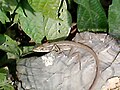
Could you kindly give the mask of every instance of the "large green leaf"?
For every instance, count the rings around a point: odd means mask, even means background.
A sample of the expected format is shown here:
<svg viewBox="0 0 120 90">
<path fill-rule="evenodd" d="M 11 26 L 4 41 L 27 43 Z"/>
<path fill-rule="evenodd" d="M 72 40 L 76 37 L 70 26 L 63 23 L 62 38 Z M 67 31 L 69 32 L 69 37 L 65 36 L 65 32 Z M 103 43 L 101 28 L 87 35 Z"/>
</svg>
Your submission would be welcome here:
<svg viewBox="0 0 120 90">
<path fill-rule="evenodd" d="M 79 30 L 98 30 L 99 32 L 99 29 L 103 30 L 107 28 L 107 19 L 105 15 L 105 13 L 99 1 L 100 0 L 74 0 L 78 3 L 77 18 L 77 22 Z"/>
<path fill-rule="evenodd" d="M 120 39 L 120 12 L 119 8 L 120 4 L 120 0 L 113 0 L 112 3 L 112 4 L 109 9 L 108 22 L 109 20 L 109 31 L 110 29 L 109 33 L 114 36 Z"/>
<path fill-rule="evenodd" d="M 0 20 L 4 25 L 5 23 L 5 22 L 9 21 L 9 20 L 6 15 L 5 13 L 0 10 Z"/>
<path fill-rule="evenodd" d="M 28 16 L 29 17 L 23 17 L 25 16 L 21 15 L 19 21 L 20 19 L 20 24 L 22 28 L 25 32 L 27 34 L 36 42 L 39 43 L 41 43 L 41 40 L 46 36 L 48 40 L 54 40 L 59 38 L 63 38 L 64 36 L 64 38 L 68 35 L 71 23 L 71 17 L 68 11 L 67 10 L 66 3 L 64 2 L 62 7 L 61 8 L 59 13 L 60 13 L 59 19 L 57 19 L 49 18 L 42 13 L 40 12 L 35 12 L 34 14 L 26 10 L 26 12 Z"/>
<path fill-rule="evenodd" d="M 58 18 L 58 11 L 60 4 L 62 0 L 28 0 L 28 1 L 33 8 L 36 12 L 40 12 L 46 17 L 56 19 Z"/>
<path fill-rule="evenodd" d="M 22 52 L 20 48 L 18 46 L 17 42 L 16 42 L 9 37 L 10 36 L 0 34 L 0 42 L 2 42 L 0 46 L 0 50 L 1 49 L 5 51 L 13 54 L 17 56 L 18 58 L 22 53 Z"/>
</svg>

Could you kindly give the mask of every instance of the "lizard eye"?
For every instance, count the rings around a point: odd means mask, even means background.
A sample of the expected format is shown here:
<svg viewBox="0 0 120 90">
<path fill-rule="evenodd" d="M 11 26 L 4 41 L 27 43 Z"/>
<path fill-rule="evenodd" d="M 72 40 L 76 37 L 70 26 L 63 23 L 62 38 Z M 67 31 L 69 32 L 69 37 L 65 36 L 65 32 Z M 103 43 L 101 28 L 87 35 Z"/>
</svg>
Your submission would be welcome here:
<svg viewBox="0 0 120 90">
<path fill-rule="evenodd" d="M 45 48 L 41 48 L 41 50 L 45 50 Z"/>
</svg>

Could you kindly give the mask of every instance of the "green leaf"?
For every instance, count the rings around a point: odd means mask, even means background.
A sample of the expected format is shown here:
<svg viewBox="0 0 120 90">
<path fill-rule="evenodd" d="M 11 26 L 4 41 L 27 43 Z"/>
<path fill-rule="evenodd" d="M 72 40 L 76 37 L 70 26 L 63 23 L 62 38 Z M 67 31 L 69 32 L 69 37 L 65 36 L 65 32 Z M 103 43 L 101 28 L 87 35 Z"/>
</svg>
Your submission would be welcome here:
<svg viewBox="0 0 120 90">
<path fill-rule="evenodd" d="M 0 10 L 0 20 L 4 25 L 5 23 L 5 22 L 9 21 L 9 20 L 6 15 L 5 13 Z"/>
<path fill-rule="evenodd" d="M 120 0 L 113 0 L 112 3 L 112 4 L 109 9 L 108 21 L 109 23 L 109 31 L 110 29 L 109 33 L 115 37 L 120 39 L 120 12 L 119 8 L 120 4 Z"/>
<path fill-rule="evenodd" d="M 81 30 L 98 30 L 99 32 L 99 29 L 103 30 L 107 28 L 107 19 L 105 15 L 105 13 L 99 1 L 100 0 L 74 0 L 78 3 L 77 18 L 77 25 L 80 31 Z"/>
<path fill-rule="evenodd" d="M 0 87 L 4 86 L 4 84 L 6 80 L 6 74 L 4 73 L 0 73 Z"/>
<path fill-rule="evenodd" d="M 8 70 L 4 69 L 5 68 L 0 68 L 0 90 L 14 90 L 13 86 L 9 84 L 9 80 L 8 82 L 7 77 Z"/>
<path fill-rule="evenodd" d="M 27 54 L 32 52 L 29 51 L 32 51 L 34 47 L 35 46 L 24 46 L 23 49 L 23 54 L 21 55 Z"/>
<path fill-rule="evenodd" d="M 6 11 L 13 12 L 17 4 L 16 0 L 1 0 L 0 2 L 0 6 L 1 8 L 0 9 L 4 11 Z"/>
<path fill-rule="evenodd" d="M 6 69 L 0 68 L 0 87 L 4 86 L 5 84 L 7 72 L 3 71 Z"/>
<path fill-rule="evenodd" d="M 22 14 L 23 12 L 26 17 L 27 15 L 25 11 L 26 10 L 27 10 L 34 14 L 34 10 L 29 3 L 28 0 L 20 0 L 18 3 L 19 7 L 21 7 L 22 11 Z M 18 9 L 19 9 L 20 8 L 18 8 Z M 18 11 L 18 13 L 19 13 L 19 12 Z M 21 12 L 20 11 L 20 13 L 21 13 Z"/>
<path fill-rule="evenodd" d="M 0 84 L 4 82 L 6 80 L 6 76 L 8 72 L 4 71 L 6 70 L 2 68 L 0 68 Z"/>
<path fill-rule="evenodd" d="M 28 1 L 33 8 L 36 12 L 40 12 L 46 17 L 56 19 L 58 18 L 58 11 L 61 1 L 62 0 L 28 0 Z"/>
<path fill-rule="evenodd" d="M 4 90 L 14 90 L 14 87 L 12 85 L 8 84 L 4 85 L 3 89 L 4 87 Z"/>
<path fill-rule="evenodd" d="M 2 49 L 2 50 L 13 54 L 19 57 L 22 53 L 21 49 L 19 48 L 17 43 L 9 37 L 10 36 L 0 34 L 0 39 L 1 37 L 0 42 L 2 41 L 3 43 L 3 41 L 5 42 L 0 45 L 0 49 Z"/>
<path fill-rule="evenodd" d="M 20 0 L 2 0 L 5 1 L 6 5 L 12 6 L 16 6 Z M 17 1 L 18 1 L 18 2 L 17 3 Z"/>
<path fill-rule="evenodd" d="M 41 43 L 41 40 L 46 36 L 48 40 L 53 40 L 61 38 L 65 38 L 68 35 L 71 23 L 71 16 L 67 10 L 65 1 L 63 4 L 63 5 L 60 10 L 60 14 L 59 19 L 55 19 L 57 20 L 50 18 L 49 18 L 45 16 L 40 12 L 35 12 L 35 15 L 30 12 L 26 10 L 26 12 L 28 16 L 29 17 L 23 17 L 23 15 L 21 15 L 19 21 L 20 19 L 20 24 L 25 33 L 31 37 L 35 42 L 40 43 Z"/>
<path fill-rule="evenodd" d="M 5 35 L 0 34 L 0 45 L 2 45 L 6 40 L 7 39 L 3 36 Z"/>
<path fill-rule="evenodd" d="M 8 73 L 8 70 L 3 68 L 0 68 L 0 73 L 3 74 L 1 73 L 5 74 Z"/>
</svg>

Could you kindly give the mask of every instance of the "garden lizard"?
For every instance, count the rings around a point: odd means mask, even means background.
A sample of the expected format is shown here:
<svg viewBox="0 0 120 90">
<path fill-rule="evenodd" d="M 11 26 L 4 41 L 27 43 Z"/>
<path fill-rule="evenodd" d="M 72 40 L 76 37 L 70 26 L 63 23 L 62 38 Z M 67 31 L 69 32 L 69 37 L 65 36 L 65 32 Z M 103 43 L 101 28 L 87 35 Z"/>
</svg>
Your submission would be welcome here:
<svg viewBox="0 0 120 90">
<path fill-rule="evenodd" d="M 71 48 L 70 49 L 71 46 L 77 48 L 82 48 L 86 50 L 90 53 L 92 54 L 96 61 L 96 72 L 95 77 L 92 84 L 91 85 L 88 90 L 94 90 L 94 86 L 95 86 L 99 76 L 99 69 L 98 64 L 99 66 L 99 60 L 96 54 L 92 48 L 82 43 L 78 42 L 78 43 L 71 41 L 57 41 L 59 42 L 46 43 L 39 46 L 33 49 L 34 52 L 50 52 L 54 50 L 56 51 L 54 46 L 56 45 L 60 50 L 70 50 Z"/>
</svg>

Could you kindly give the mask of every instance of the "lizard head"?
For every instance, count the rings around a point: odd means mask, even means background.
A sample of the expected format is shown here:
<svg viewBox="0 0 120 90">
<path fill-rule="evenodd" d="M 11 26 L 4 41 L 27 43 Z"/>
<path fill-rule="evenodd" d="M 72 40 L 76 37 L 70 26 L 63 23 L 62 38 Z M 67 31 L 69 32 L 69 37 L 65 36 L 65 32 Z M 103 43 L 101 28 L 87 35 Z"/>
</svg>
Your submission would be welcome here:
<svg viewBox="0 0 120 90">
<path fill-rule="evenodd" d="M 47 43 L 40 45 L 38 47 L 38 45 L 34 47 L 33 51 L 36 52 L 50 52 L 51 49 L 49 44 Z"/>
</svg>

